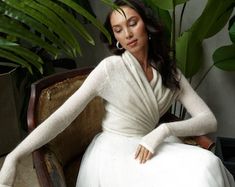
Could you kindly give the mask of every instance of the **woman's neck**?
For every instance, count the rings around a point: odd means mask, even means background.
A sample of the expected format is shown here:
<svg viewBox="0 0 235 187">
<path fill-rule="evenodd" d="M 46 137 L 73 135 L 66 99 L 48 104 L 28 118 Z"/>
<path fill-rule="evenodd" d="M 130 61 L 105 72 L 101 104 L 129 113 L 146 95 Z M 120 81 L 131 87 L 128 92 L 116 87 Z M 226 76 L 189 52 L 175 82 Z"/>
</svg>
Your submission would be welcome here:
<svg viewBox="0 0 235 187">
<path fill-rule="evenodd" d="M 143 51 L 133 54 L 140 64 L 144 71 L 146 71 L 149 66 L 148 61 L 148 52 L 146 51 Z"/>
<path fill-rule="evenodd" d="M 142 68 L 148 81 L 150 82 L 153 78 L 153 72 L 151 67 L 149 63 L 148 62 L 148 51 L 143 50 L 143 51 L 133 54 L 133 55 L 137 60 Z"/>
</svg>

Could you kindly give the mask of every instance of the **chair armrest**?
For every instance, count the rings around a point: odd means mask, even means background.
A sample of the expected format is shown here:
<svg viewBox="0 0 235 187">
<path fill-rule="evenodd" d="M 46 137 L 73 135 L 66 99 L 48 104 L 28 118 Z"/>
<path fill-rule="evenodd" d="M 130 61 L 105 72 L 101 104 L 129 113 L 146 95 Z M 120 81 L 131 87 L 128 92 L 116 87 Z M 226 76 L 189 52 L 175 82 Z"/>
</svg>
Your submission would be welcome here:
<svg viewBox="0 0 235 187">
<path fill-rule="evenodd" d="M 36 170 L 37 175 L 40 186 L 45 187 L 66 187 L 66 185 L 62 167 L 59 162 L 56 158 L 54 154 L 47 149 L 45 148 L 37 150 L 34 153 L 33 151 L 33 156 L 34 166 Z"/>
<path fill-rule="evenodd" d="M 205 135 L 201 135 L 203 136 L 198 136 L 194 137 L 195 140 L 197 144 L 198 145 L 203 148 L 209 150 L 210 150 L 215 146 L 215 142 L 207 136 Z"/>
<path fill-rule="evenodd" d="M 200 136 L 196 136 L 186 137 L 182 137 L 181 140 L 186 144 L 198 146 L 208 150 L 213 150 L 211 149 L 215 146 L 215 142 L 207 136 L 206 135 L 202 135 Z"/>
</svg>

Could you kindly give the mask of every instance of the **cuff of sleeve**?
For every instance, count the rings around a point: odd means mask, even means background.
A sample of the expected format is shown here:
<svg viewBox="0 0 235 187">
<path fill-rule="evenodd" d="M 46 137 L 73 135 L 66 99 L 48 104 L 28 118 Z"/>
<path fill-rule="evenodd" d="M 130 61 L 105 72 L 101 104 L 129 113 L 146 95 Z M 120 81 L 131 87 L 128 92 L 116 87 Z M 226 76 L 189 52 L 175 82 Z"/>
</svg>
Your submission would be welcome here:
<svg viewBox="0 0 235 187">
<path fill-rule="evenodd" d="M 153 147 L 151 147 L 144 142 L 142 141 L 141 140 L 140 145 L 141 145 L 147 149 L 149 150 L 147 151 L 150 151 L 153 155 L 154 153 L 154 149 L 151 148 Z"/>
<path fill-rule="evenodd" d="M 153 130 L 142 138 L 140 144 L 141 145 L 148 149 L 151 153 L 153 153 L 155 152 L 155 148 L 160 144 L 161 144 L 166 137 L 170 136 L 170 131 L 166 124 L 162 123 L 164 124 L 162 124 Z"/>
</svg>

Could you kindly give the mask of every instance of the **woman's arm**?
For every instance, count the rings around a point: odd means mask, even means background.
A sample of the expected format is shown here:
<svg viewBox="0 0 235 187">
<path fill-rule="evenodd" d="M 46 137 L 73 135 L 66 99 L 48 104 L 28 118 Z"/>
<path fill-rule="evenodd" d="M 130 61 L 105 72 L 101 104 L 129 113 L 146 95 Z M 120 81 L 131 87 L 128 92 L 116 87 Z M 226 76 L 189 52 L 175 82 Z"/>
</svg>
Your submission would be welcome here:
<svg viewBox="0 0 235 187">
<path fill-rule="evenodd" d="M 138 155 L 135 157 L 141 160 L 148 157 L 144 157 L 139 150 L 143 149 L 142 153 L 146 152 L 146 149 L 153 154 L 156 147 L 161 143 L 162 143 L 165 138 L 171 135 L 178 136 L 197 136 L 209 133 L 215 131 L 217 127 L 217 122 L 212 112 L 205 103 L 197 94 L 192 88 L 191 86 L 183 75 L 181 75 L 180 85 L 181 91 L 178 97 L 178 99 L 186 109 L 191 116 L 191 118 L 186 120 L 179 121 L 167 123 L 164 123 L 159 126 L 141 139 L 140 145 L 143 146 L 137 150 Z"/>
<path fill-rule="evenodd" d="M 197 136 L 206 134 L 212 132 L 216 131 L 217 127 L 217 122 L 215 117 L 209 108 L 205 103 L 197 94 L 193 89 L 184 76 L 182 74 L 180 84 L 182 90 L 178 98 L 178 99 L 186 109 L 187 111 L 191 116 L 189 119 L 177 122 L 166 123 L 167 128 L 169 128 L 171 134 L 177 136 Z"/>
<path fill-rule="evenodd" d="M 50 116 L 42 123 L 21 142 L 6 158 L 3 166 L 0 173 L 0 186 L 4 184 L 10 186 L 13 184 L 15 176 L 17 162 L 23 157 L 31 153 L 42 146 L 47 143 L 55 137 L 65 129 L 79 114 L 92 99 L 102 90 L 104 85 L 106 81 L 106 74 L 103 65 L 99 64 L 90 74 L 79 89 L 60 107 Z"/>
</svg>

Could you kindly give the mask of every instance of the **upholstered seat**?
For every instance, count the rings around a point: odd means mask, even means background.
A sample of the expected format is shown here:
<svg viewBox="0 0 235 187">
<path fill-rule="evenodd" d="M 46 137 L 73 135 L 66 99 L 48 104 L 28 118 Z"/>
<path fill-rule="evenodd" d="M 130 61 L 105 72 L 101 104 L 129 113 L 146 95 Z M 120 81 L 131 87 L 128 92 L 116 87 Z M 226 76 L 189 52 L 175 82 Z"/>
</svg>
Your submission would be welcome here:
<svg viewBox="0 0 235 187">
<path fill-rule="evenodd" d="M 40 185 L 44 187 L 65 187 L 63 186 L 71 187 L 75 186 L 77 176 L 84 151 L 95 135 L 101 131 L 101 121 L 104 114 L 104 108 L 102 98 L 96 97 L 90 102 L 84 110 L 72 123 L 69 127 L 49 143 L 33 153 L 33 160 Z M 77 69 L 53 75 L 42 79 L 32 84 L 31 89 L 31 93 L 27 117 L 28 121 L 28 128 L 30 132 L 34 129 L 52 113 L 71 95 L 80 87 L 84 80 L 93 68 L 87 68 L 85 69 Z M 190 142 L 196 145 L 199 144 L 205 148 L 210 149 L 213 144 L 214 143 L 204 136 L 199 137 L 190 137 Z M 178 120 L 175 116 L 168 114 L 164 116 L 164 121 Z"/>
</svg>

